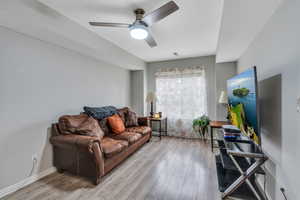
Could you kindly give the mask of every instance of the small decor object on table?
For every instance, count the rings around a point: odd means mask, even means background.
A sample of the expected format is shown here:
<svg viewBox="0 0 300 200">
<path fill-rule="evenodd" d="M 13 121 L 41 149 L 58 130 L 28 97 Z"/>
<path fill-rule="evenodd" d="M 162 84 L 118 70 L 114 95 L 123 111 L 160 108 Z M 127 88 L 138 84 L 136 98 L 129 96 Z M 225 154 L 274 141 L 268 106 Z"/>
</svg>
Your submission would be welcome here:
<svg viewBox="0 0 300 200">
<path fill-rule="evenodd" d="M 241 130 L 237 127 L 233 125 L 223 125 L 222 128 L 224 131 L 223 130 L 224 138 L 225 140 L 230 141 L 234 141 L 241 136 Z"/>
<path fill-rule="evenodd" d="M 154 116 L 154 118 L 158 119 L 161 118 L 160 114 L 159 113 L 155 113 Z"/>
<path fill-rule="evenodd" d="M 210 121 L 209 117 L 205 115 L 201 115 L 203 116 L 197 118 L 193 120 L 193 127 L 194 131 L 198 132 L 202 138 L 204 138 L 207 131 L 208 126 Z"/>
<path fill-rule="evenodd" d="M 162 112 L 157 113 L 159 114 L 159 117 L 162 117 Z"/>
</svg>

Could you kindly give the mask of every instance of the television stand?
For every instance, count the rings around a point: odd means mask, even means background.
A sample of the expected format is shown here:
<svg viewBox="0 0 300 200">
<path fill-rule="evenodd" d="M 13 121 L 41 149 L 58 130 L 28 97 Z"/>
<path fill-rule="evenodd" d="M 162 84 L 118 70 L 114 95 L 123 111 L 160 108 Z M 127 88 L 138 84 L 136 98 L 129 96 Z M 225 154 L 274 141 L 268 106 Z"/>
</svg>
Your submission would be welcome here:
<svg viewBox="0 0 300 200">
<path fill-rule="evenodd" d="M 255 182 L 255 174 L 264 174 L 265 172 L 261 167 L 268 159 L 259 146 L 257 145 L 250 139 L 248 137 L 242 136 L 237 139 L 233 141 L 228 141 L 223 138 L 223 129 L 218 136 L 219 139 L 218 142 L 220 150 L 220 154 L 216 156 L 216 161 L 219 189 L 222 193 L 222 199 L 232 196 L 243 198 L 259 200 L 263 200 L 266 198 L 260 192 Z"/>
</svg>

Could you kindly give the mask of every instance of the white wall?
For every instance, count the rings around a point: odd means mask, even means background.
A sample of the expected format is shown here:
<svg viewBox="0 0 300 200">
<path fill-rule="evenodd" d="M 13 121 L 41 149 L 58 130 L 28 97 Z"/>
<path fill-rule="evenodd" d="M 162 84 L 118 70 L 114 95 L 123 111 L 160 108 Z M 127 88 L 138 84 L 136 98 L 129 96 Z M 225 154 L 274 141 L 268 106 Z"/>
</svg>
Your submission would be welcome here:
<svg viewBox="0 0 300 200">
<path fill-rule="evenodd" d="M 299 39 L 300 31 L 299 21 L 300 17 L 300 0 L 285 0 L 274 14 L 269 21 L 244 54 L 240 58 L 238 64 L 238 71 L 240 72 L 254 65 L 258 67 L 258 76 L 259 80 L 263 80 L 277 74 L 282 74 L 282 111 L 281 116 L 282 120 L 281 141 L 281 154 L 278 159 L 274 152 L 268 148 L 264 150 L 271 156 L 271 162 L 275 163 L 275 169 L 268 169 L 276 181 L 275 191 L 268 191 L 270 196 L 277 200 L 283 199 L 278 188 L 282 187 L 286 188 L 287 197 L 291 200 L 296 199 L 300 199 L 300 175 L 299 171 L 300 163 L 300 138 L 299 134 L 300 130 L 300 115 L 296 110 L 296 100 L 300 95 L 300 37 Z M 271 108 L 268 112 L 273 112 L 274 115 L 278 115 Z M 261 144 L 264 145 L 264 140 Z"/>
<path fill-rule="evenodd" d="M 122 106 L 128 106 L 130 103 L 130 74 L 128 70 L 122 69 L 57 46 L 20 34 L 5 28 L 0 28 L 0 120 L 1 124 L 0 135 L 0 156 L 1 160 L 0 169 L 0 189 L 18 182 L 28 177 L 32 167 L 32 155 L 38 154 L 38 166 L 33 173 L 38 173 L 52 166 L 52 161 L 51 146 L 48 141 L 49 128 L 52 122 L 56 121 L 60 115 L 67 114 L 78 114 L 84 105 L 97 106 L 109 105 Z"/>
</svg>

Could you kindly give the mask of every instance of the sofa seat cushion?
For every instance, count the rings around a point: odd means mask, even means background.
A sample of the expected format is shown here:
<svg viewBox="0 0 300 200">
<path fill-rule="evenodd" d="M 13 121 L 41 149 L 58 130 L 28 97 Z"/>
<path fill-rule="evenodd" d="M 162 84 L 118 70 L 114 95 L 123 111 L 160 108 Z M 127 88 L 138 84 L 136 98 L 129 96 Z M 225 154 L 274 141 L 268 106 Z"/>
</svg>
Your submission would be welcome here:
<svg viewBox="0 0 300 200">
<path fill-rule="evenodd" d="M 112 137 L 114 139 L 122 140 L 126 140 L 129 144 L 133 144 L 134 143 L 142 137 L 142 135 L 136 132 L 128 132 L 126 131 L 120 134 L 112 134 L 108 137 Z"/>
<path fill-rule="evenodd" d="M 124 150 L 124 149 L 128 147 L 128 142 L 124 140 L 118 140 L 110 138 L 105 136 L 105 138 L 104 136 L 100 142 L 101 146 L 101 147 L 105 157 L 109 158 Z"/>
<path fill-rule="evenodd" d="M 130 132 L 134 132 L 139 133 L 143 135 L 147 134 L 147 133 L 151 132 L 151 128 L 147 126 L 136 126 L 134 127 L 125 128 L 127 129 L 124 131 Z"/>
</svg>

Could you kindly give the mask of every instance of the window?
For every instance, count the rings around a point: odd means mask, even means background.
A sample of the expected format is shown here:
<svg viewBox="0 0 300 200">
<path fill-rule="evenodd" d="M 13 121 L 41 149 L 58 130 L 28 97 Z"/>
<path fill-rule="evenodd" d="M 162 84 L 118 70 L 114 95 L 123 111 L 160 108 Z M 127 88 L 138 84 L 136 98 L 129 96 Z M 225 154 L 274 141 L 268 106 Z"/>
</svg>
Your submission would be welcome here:
<svg viewBox="0 0 300 200">
<path fill-rule="evenodd" d="M 182 70 L 176 69 L 171 69 L 164 71 L 160 71 L 156 73 L 156 92 L 158 100 L 156 103 L 156 111 L 161 112 L 168 117 L 168 121 L 169 129 L 168 133 L 171 135 L 183 137 L 198 137 L 198 134 L 194 133 L 192 129 L 192 123 L 193 119 L 207 113 L 207 100 L 206 87 L 205 72 L 203 67 L 197 67 L 193 68 L 186 68 Z"/>
</svg>

